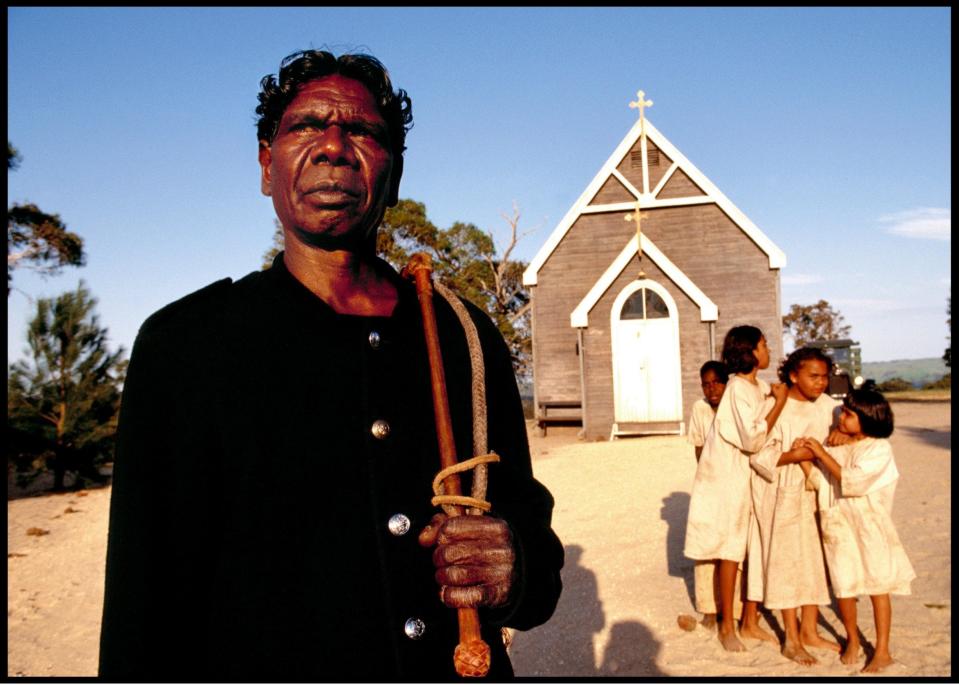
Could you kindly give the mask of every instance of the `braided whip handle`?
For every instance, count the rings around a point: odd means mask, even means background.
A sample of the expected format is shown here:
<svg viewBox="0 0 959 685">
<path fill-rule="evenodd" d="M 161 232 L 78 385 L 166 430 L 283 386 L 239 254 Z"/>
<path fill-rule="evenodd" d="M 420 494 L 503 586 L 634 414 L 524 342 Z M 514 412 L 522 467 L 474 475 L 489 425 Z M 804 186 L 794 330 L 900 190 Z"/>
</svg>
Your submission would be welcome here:
<svg viewBox="0 0 959 685">
<path fill-rule="evenodd" d="M 403 271 L 403 275 L 414 280 L 421 310 L 430 368 L 434 410 L 439 448 L 441 468 L 448 468 L 456 464 L 456 455 L 437 326 L 433 305 L 431 277 L 432 269 L 430 257 L 425 253 L 415 253 Z M 463 677 L 482 677 L 488 673 L 491 661 L 491 650 L 481 637 L 478 613 L 475 608 L 458 608 L 458 616 L 460 641 L 454 651 L 454 664 L 457 674 Z M 444 480 L 446 495 L 462 495 L 459 474 L 451 474 Z M 465 514 L 463 507 L 451 504 L 448 515 L 456 516 Z"/>
</svg>

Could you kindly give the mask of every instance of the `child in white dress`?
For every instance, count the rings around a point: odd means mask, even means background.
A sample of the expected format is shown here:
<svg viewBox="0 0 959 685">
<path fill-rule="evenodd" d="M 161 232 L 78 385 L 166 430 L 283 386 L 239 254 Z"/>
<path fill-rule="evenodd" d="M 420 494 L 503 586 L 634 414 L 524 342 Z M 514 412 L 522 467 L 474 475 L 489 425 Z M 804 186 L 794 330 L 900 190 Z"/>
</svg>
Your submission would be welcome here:
<svg viewBox="0 0 959 685">
<path fill-rule="evenodd" d="M 718 630 L 720 642 L 727 651 L 744 651 L 745 647 L 736 635 L 733 612 L 734 591 L 738 566 L 745 558 L 751 512 L 749 456 L 763 446 L 768 431 L 775 423 L 786 401 L 786 386 L 780 383 L 770 386 L 756 376 L 758 371 L 769 366 L 769 351 L 763 333 L 754 326 L 735 326 L 727 333 L 724 341 L 722 359 L 731 375 L 704 444 L 691 491 L 684 551 L 686 557 L 696 560 L 718 560 L 719 590 L 720 600 Z M 745 601 L 739 635 L 778 642 L 774 636 L 758 627 L 758 605 L 754 602 Z M 771 391 L 775 400 L 767 402 Z"/>
<path fill-rule="evenodd" d="M 893 500 L 899 474 L 888 438 L 893 430 L 894 416 L 888 403 L 879 391 L 852 390 L 845 398 L 838 428 L 853 440 L 848 444 L 827 448 L 813 438 L 799 438 L 793 446 L 808 449 L 816 456 L 816 466 L 806 464 L 809 485 L 818 489 L 825 557 L 848 640 L 841 657 L 843 663 L 854 663 L 859 659 L 860 645 L 857 624 L 856 597 L 865 594 L 870 596 L 876 625 L 875 653 L 862 670 L 870 673 L 880 671 L 893 662 L 889 649 L 891 618 L 890 594 L 911 594 L 910 583 L 916 576 L 891 519 Z"/>
<path fill-rule="evenodd" d="M 828 605 L 830 600 L 816 511 L 816 493 L 805 489 L 806 478 L 797 460 L 814 458 L 808 450 L 791 450 L 796 438 L 810 436 L 824 442 L 829 435 L 841 403 L 826 394 L 833 361 L 820 349 L 805 347 L 793 352 L 780 366 L 779 377 L 789 388 L 785 407 L 761 450 L 751 456 L 751 488 L 755 526 L 751 532 L 748 553 L 748 599 L 762 602 L 767 609 L 782 610 L 785 638 L 782 648 L 783 655 L 803 665 L 816 664 L 816 658 L 806 650 L 807 646 L 840 650 L 839 644 L 824 639 L 817 633 L 818 605 Z M 801 623 L 796 616 L 801 606 Z"/>
<path fill-rule="evenodd" d="M 704 397 L 696 401 L 691 410 L 687 440 L 694 447 L 695 457 L 698 462 L 709 430 L 715 417 L 718 406 L 728 381 L 728 373 L 724 364 L 716 360 L 711 360 L 704 363 L 700 370 L 701 385 Z M 702 625 L 708 629 L 716 625 L 718 587 L 716 581 L 717 560 L 696 560 L 694 564 L 694 593 L 695 609 L 703 614 Z M 733 607 L 735 619 L 739 619 L 742 611 L 741 593 L 740 588 L 741 583 L 737 580 L 735 587 Z"/>
</svg>

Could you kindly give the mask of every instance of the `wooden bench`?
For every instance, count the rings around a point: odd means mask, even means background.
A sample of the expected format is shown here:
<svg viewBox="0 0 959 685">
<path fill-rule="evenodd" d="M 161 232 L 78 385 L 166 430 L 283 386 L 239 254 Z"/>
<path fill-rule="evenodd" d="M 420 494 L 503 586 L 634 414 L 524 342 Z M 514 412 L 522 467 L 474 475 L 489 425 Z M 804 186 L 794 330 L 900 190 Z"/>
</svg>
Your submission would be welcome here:
<svg viewBox="0 0 959 685">
<path fill-rule="evenodd" d="M 546 437 L 548 424 L 561 425 L 582 425 L 581 403 L 577 401 L 547 401 L 538 403 L 536 414 L 537 425 L 541 436 Z"/>
</svg>

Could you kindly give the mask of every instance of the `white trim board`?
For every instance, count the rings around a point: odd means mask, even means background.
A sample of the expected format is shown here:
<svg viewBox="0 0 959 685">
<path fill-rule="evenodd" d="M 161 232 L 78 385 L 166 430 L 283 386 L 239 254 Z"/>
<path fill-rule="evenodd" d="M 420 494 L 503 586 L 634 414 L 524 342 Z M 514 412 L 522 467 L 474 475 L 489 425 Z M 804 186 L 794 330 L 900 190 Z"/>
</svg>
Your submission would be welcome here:
<svg viewBox="0 0 959 685">
<path fill-rule="evenodd" d="M 780 269 L 786 266 L 786 255 L 697 168 L 646 119 L 646 136 L 673 161 L 665 176 L 672 176 L 677 169 L 681 169 L 705 194 L 695 204 L 714 202 L 767 255 L 770 269 Z M 523 274 L 523 285 L 536 285 L 539 271 L 580 215 L 587 212 L 589 204 L 609 177 L 613 176 L 622 181 L 621 177 L 616 168 L 641 135 L 640 122 L 637 120 L 576 201 L 570 208 L 538 251 Z M 655 195 L 665 186 L 663 178 L 652 193 L 638 193 L 631 184 L 624 186 L 642 202 L 642 209 L 693 204 L 689 198 L 656 199 Z M 602 210 L 593 207 L 591 213 Z M 614 203 L 611 207 L 625 203 Z"/>
<path fill-rule="evenodd" d="M 570 325 L 574 328 L 583 328 L 588 327 L 589 312 L 627 266 L 637 253 L 637 236 L 632 236 L 620 253 L 596 282 L 570 315 Z M 705 322 L 718 320 L 718 307 L 701 290 L 644 235 L 642 235 L 642 243 L 643 255 L 648 257 L 688 296 L 700 307 L 700 320 Z"/>
</svg>

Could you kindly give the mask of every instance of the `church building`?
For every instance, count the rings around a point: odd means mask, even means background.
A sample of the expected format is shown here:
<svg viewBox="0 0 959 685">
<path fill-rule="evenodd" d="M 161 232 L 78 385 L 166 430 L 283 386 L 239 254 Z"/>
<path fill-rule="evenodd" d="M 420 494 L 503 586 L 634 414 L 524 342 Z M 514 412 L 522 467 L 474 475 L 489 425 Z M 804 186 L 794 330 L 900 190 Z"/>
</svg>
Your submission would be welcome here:
<svg viewBox="0 0 959 685">
<path fill-rule="evenodd" d="M 683 434 L 693 403 L 702 396 L 698 369 L 707 360 L 720 358 L 723 338 L 733 325 L 757 325 L 766 335 L 771 355 L 770 367 L 759 376 L 771 382 L 783 353 L 779 272 L 786 264 L 785 254 L 645 117 L 644 108 L 650 105 L 641 90 L 630 106 L 639 110 L 638 120 L 539 249 L 523 275 L 531 292 L 534 404 L 538 423 L 544 429 L 554 421 L 581 422 L 585 439 L 613 439 L 620 436 L 664 433 Z"/>
</svg>

